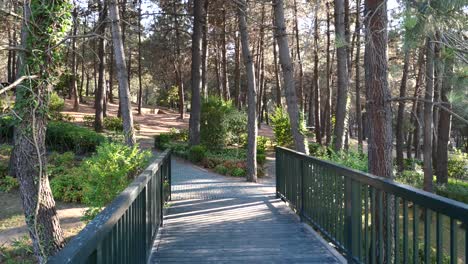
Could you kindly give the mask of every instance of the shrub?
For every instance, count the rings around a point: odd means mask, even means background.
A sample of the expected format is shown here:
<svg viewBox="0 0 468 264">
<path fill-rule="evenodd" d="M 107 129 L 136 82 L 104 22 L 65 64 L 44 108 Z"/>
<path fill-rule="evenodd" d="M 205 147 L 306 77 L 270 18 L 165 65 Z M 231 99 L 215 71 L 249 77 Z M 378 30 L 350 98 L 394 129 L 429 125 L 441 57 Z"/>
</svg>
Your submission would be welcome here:
<svg viewBox="0 0 468 264">
<path fill-rule="evenodd" d="M 442 196 L 459 201 L 464 203 L 468 203 L 468 182 L 450 179 L 448 183 L 443 185 L 436 185 L 436 193 Z"/>
<path fill-rule="evenodd" d="M 81 154 L 95 151 L 97 146 L 105 141 L 105 137 L 89 129 L 72 124 L 63 122 L 50 122 L 47 128 L 46 139 L 46 143 L 50 150 L 60 151 L 58 152 L 72 151 L 78 154 Z"/>
<path fill-rule="evenodd" d="M 422 188 L 424 176 L 423 175 L 420 171 L 410 170 L 406 170 L 401 173 L 397 174 L 395 180 L 402 183 L 418 188 Z"/>
<path fill-rule="evenodd" d="M 229 137 L 234 135 L 235 131 L 241 129 L 243 120 L 242 114 L 233 106 L 231 101 L 226 102 L 216 97 L 211 97 L 204 101 L 202 105 L 200 128 L 201 143 L 211 149 L 221 149 L 227 145 L 233 139 Z M 238 133 L 235 137 L 240 137 Z M 231 124 L 233 127 L 229 128 Z M 241 141 L 238 138 L 237 141 Z"/>
<path fill-rule="evenodd" d="M 7 192 L 9 192 L 19 187 L 19 183 L 18 183 L 17 179 L 10 176 L 6 176 L 2 178 L 0 178 L 0 191 Z"/>
<path fill-rule="evenodd" d="M 75 162 L 75 154 L 72 152 L 66 152 L 62 154 L 61 154 L 57 152 L 54 152 L 49 155 L 48 160 L 48 172 L 50 177 L 53 177 L 61 175 L 66 173 L 76 165 Z"/>
<path fill-rule="evenodd" d="M 188 141 L 188 139 L 189 133 L 187 129 L 183 129 L 179 130 L 174 128 L 171 128 L 168 134 L 172 140 L 179 141 Z"/>
<path fill-rule="evenodd" d="M 451 178 L 463 180 L 468 180 L 468 154 L 466 153 L 461 152 L 460 150 L 456 150 L 455 152 L 449 155 L 448 160 L 448 174 L 449 178 Z"/>
<path fill-rule="evenodd" d="M 227 169 L 224 165 L 220 164 L 218 165 L 214 168 L 215 172 L 222 175 L 226 175 L 228 172 L 228 167 Z"/>
<path fill-rule="evenodd" d="M 264 165 L 266 162 L 266 155 L 264 154 L 257 154 L 257 162 L 260 166 L 264 166 Z"/>
<path fill-rule="evenodd" d="M 0 143 L 12 142 L 13 138 L 14 128 L 15 121 L 13 117 L 9 115 L 4 115 L 6 116 L 0 116 Z"/>
<path fill-rule="evenodd" d="M 364 172 L 368 172 L 368 158 L 366 154 L 360 153 L 356 151 L 345 151 L 335 152 L 331 150 L 328 150 L 329 154 L 328 153 L 328 158 L 329 160 L 347 167 Z"/>
<path fill-rule="evenodd" d="M 289 118 L 286 112 L 283 108 L 279 107 L 277 107 L 272 115 L 270 116 L 275 138 L 276 143 L 280 146 L 289 146 L 293 145 L 293 140 L 290 123 Z"/>
<path fill-rule="evenodd" d="M 205 157 L 206 153 L 206 149 L 204 146 L 200 145 L 195 145 L 197 146 L 192 146 L 189 150 L 188 155 L 188 159 L 192 162 L 197 163 L 202 161 Z"/>
<path fill-rule="evenodd" d="M 108 130 L 117 131 L 123 131 L 123 122 L 121 118 L 115 117 L 104 117 L 103 122 L 104 128 Z"/>
<path fill-rule="evenodd" d="M 75 168 L 70 170 L 65 174 L 59 174 L 52 178 L 50 182 L 51 189 L 55 199 L 66 202 L 74 202 L 78 203 L 83 201 L 83 191 L 85 183 L 85 172 L 80 168 Z"/>
<path fill-rule="evenodd" d="M 246 135 L 247 131 L 247 116 L 245 112 L 232 108 L 233 109 L 230 109 L 226 116 L 227 130 L 227 144 L 233 145 L 234 144 L 241 144 L 243 135 Z"/>
<path fill-rule="evenodd" d="M 95 116 L 93 115 L 86 115 L 84 116 L 83 117 L 83 122 L 85 126 L 92 127 L 94 126 L 95 118 Z"/>
<path fill-rule="evenodd" d="M 246 170 L 242 168 L 241 168 L 236 167 L 232 169 L 229 173 L 231 176 L 238 177 L 244 177 L 246 174 Z"/>
<path fill-rule="evenodd" d="M 156 135 L 154 137 L 154 147 L 158 149 L 164 150 L 168 147 L 166 146 L 171 140 L 171 135 L 167 133 L 160 133 L 162 134 Z"/>
<path fill-rule="evenodd" d="M 63 110 L 65 103 L 64 99 L 61 98 L 56 92 L 52 92 L 50 95 L 49 100 L 49 111 L 52 112 L 59 112 Z"/>
</svg>

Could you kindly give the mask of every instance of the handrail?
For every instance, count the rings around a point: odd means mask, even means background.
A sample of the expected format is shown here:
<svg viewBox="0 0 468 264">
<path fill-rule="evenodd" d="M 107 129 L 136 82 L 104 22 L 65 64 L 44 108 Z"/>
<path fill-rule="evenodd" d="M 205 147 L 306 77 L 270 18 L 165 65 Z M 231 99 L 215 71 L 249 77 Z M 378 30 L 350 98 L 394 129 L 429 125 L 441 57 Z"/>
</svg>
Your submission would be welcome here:
<svg viewBox="0 0 468 264">
<path fill-rule="evenodd" d="M 308 221 L 345 254 L 350 262 L 365 263 L 381 262 L 391 260 L 395 262 L 415 260 L 421 256 L 419 250 L 423 250 L 424 261 L 434 261 L 438 263 L 449 258 L 452 263 L 456 263 L 468 255 L 468 244 L 462 249 L 464 244 L 457 241 L 457 233 L 463 232 L 468 242 L 468 205 L 384 178 L 352 169 L 330 162 L 322 160 L 282 147 L 276 147 L 276 176 L 277 196 L 287 200 L 302 218 Z M 450 250 L 444 250 L 443 241 L 448 241 Z M 432 229 L 435 229 L 435 243 L 431 237 Z M 424 218 L 420 225 L 418 215 Z M 442 231 L 446 225 L 450 232 Z M 423 246 L 419 245 L 421 239 Z"/>
<path fill-rule="evenodd" d="M 151 246 L 163 220 L 163 208 L 165 200 L 165 196 L 170 197 L 171 168 L 171 154 L 169 149 L 162 153 L 121 193 L 77 235 L 61 250 L 54 256 L 49 259 L 47 263 L 116 263 L 146 263 L 150 253 Z M 164 190 L 165 183 L 169 184 L 168 190 Z"/>
</svg>

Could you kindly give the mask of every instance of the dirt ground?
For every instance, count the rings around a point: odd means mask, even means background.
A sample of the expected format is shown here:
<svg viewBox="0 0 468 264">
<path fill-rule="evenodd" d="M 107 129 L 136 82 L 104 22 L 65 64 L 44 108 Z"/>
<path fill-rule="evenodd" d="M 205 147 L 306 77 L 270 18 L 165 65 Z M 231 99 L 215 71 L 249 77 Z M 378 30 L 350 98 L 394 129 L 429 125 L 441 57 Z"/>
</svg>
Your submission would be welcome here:
<svg viewBox="0 0 468 264">
<path fill-rule="evenodd" d="M 136 106 L 133 106 L 133 112 L 134 122 L 140 126 L 140 129 L 137 133 L 137 140 L 142 148 L 151 149 L 153 145 L 153 136 L 165 132 L 169 132 L 171 128 L 182 129 L 188 129 L 189 114 L 185 115 L 183 120 L 179 118 L 179 114 L 172 110 L 160 108 L 152 108 L 146 107 L 142 108 L 142 115 L 138 115 Z M 12 244 L 16 240 L 28 235 L 22 211 L 21 199 L 18 190 L 10 193 L 4 193 L 0 192 L 0 246 Z M 70 237 L 76 235 L 86 224 L 80 220 L 85 209 L 84 205 L 57 202 L 57 206 L 58 214 L 66 237 Z M 74 117 L 74 123 L 83 124 L 83 117 L 86 115 L 94 115 L 95 111 L 92 104 L 94 102 L 90 100 L 86 103 L 81 103 L 79 111 L 73 111 L 73 102 L 67 99 L 63 113 Z M 259 130 L 259 135 L 273 138 L 273 132 L 270 126 L 263 124 Z M 116 116 L 118 109 L 118 102 L 113 103 L 109 103 L 107 110 L 109 116 Z"/>
</svg>

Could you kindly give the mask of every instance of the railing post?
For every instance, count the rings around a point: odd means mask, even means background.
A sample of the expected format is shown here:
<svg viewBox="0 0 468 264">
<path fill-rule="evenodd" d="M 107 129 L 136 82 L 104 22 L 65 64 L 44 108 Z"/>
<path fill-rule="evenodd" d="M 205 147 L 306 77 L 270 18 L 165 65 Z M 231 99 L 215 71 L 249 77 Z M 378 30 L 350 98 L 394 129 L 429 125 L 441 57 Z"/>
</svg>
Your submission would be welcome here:
<svg viewBox="0 0 468 264">
<path fill-rule="evenodd" d="M 300 158 L 299 175 L 299 198 L 299 206 L 298 211 L 299 209 L 299 214 L 301 221 L 303 221 L 303 217 L 304 201 L 304 192 L 303 188 L 304 184 L 303 185 L 304 179 L 304 162 L 303 158 Z"/>
<path fill-rule="evenodd" d="M 169 196 L 168 200 L 171 201 L 172 199 L 172 164 L 171 166 L 172 160 L 172 152 L 170 151 L 167 156 L 168 160 L 168 173 L 167 178 L 168 176 L 169 192 Z"/>
<path fill-rule="evenodd" d="M 279 153 L 280 151 L 278 147 L 275 147 L 275 173 L 276 191 L 276 198 L 280 198 L 279 191 L 280 193 L 279 181 L 280 176 L 281 178 L 280 161 L 280 157 Z"/>
</svg>

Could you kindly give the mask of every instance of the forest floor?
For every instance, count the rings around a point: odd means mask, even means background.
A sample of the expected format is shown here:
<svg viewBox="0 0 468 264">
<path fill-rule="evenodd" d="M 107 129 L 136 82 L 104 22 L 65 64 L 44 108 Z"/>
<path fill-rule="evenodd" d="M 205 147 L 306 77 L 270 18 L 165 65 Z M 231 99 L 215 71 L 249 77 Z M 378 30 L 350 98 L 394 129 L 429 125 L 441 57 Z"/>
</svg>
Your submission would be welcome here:
<svg viewBox="0 0 468 264">
<path fill-rule="evenodd" d="M 29 244 L 28 232 L 24 220 L 21 201 L 19 191 L 16 190 L 9 193 L 0 192 L 0 262 L 2 262 L 2 256 L 6 251 L 15 250 L 25 244 Z M 189 114 L 185 115 L 183 120 L 179 118 L 180 115 L 175 111 L 169 109 L 144 107 L 142 109 L 142 115 L 138 115 L 136 106 L 133 104 L 134 123 L 139 125 L 140 129 L 136 135 L 141 148 L 146 149 L 152 149 L 154 144 L 153 136 L 165 132 L 169 132 L 171 128 L 180 129 L 188 129 Z M 82 205 L 78 204 L 57 202 L 57 209 L 61 224 L 66 238 L 72 237 L 82 230 L 85 224 L 81 219 L 86 208 Z M 66 100 L 65 107 L 62 113 L 74 117 L 73 123 L 83 125 L 83 117 L 87 115 L 95 115 L 95 110 L 92 104 L 92 100 L 88 99 L 88 103 L 81 103 L 79 111 L 73 111 L 73 101 Z M 266 171 L 266 177 L 273 176 L 274 160 L 274 153 L 270 152 L 267 158 Z M 259 130 L 259 135 L 273 139 L 273 132 L 270 126 L 263 124 Z M 117 116 L 118 106 L 118 102 L 113 103 L 109 103 L 107 110 L 108 116 Z"/>
</svg>

